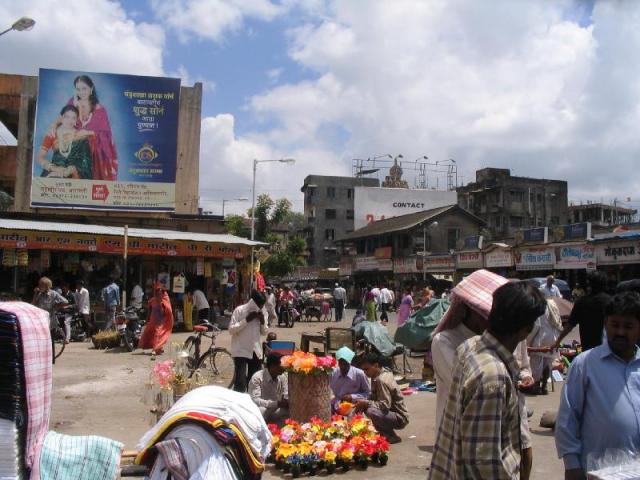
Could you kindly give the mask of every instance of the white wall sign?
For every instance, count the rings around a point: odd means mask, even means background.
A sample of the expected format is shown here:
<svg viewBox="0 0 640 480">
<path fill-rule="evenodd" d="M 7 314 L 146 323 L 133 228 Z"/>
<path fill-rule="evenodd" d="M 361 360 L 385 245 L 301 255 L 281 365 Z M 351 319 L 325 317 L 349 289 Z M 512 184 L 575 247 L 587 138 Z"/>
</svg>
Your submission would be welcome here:
<svg viewBox="0 0 640 480">
<path fill-rule="evenodd" d="M 513 256 L 510 249 L 497 249 L 484 253 L 484 266 L 487 268 L 506 268 L 514 266 Z"/>
<path fill-rule="evenodd" d="M 356 187 L 354 201 L 354 226 L 356 230 L 365 226 L 370 222 L 445 206 L 457 204 L 457 195 L 455 191 L 442 191 L 414 189 L 366 187 Z"/>
<path fill-rule="evenodd" d="M 458 269 L 478 269 L 483 267 L 483 257 L 482 252 L 458 252 L 456 255 L 456 264 Z"/>
<path fill-rule="evenodd" d="M 393 272 L 399 274 L 414 273 L 418 273 L 416 257 L 409 257 L 405 258 L 398 258 L 393 260 Z"/>
<path fill-rule="evenodd" d="M 517 270 L 542 270 L 553 269 L 555 265 L 555 249 L 552 247 L 543 247 L 539 248 L 524 248 L 514 250 L 515 264 Z"/>
<path fill-rule="evenodd" d="M 432 256 L 426 256 L 424 259 L 424 270 L 428 272 L 451 272 L 455 271 L 455 261 L 453 255 L 434 255 Z"/>
<path fill-rule="evenodd" d="M 356 271 L 389 271 L 393 270 L 393 264 L 391 259 L 380 259 L 373 257 L 356 257 L 354 265 Z"/>
<path fill-rule="evenodd" d="M 556 255 L 556 269 L 593 269 L 596 265 L 595 247 L 588 245 L 569 245 L 557 248 Z"/>
<path fill-rule="evenodd" d="M 607 244 L 600 244 L 596 246 L 596 260 L 598 265 L 612 265 L 617 264 L 640 263 L 640 242 L 636 241 L 626 241 Z"/>
</svg>

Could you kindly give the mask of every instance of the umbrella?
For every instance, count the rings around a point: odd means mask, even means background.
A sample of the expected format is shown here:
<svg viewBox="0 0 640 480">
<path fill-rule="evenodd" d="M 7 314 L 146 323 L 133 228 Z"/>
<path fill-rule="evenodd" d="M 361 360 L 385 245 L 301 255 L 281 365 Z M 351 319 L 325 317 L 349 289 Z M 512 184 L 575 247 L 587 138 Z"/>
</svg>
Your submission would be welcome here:
<svg viewBox="0 0 640 480">
<path fill-rule="evenodd" d="M 574 305 L 573 303 L 560 297 L 550 297 L 546 300 L 550 300 L 554 302 L 558 308 L 560 315 L 560 317 L 564 320 L 568 319 L 570 315 Z"/>
</svg>

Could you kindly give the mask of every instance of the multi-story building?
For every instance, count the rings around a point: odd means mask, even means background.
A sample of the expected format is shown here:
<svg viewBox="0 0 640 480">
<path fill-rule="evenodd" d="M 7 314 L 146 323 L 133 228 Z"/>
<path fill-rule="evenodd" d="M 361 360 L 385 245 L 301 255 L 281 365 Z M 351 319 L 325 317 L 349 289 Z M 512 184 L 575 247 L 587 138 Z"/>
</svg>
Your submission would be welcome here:
<svg viewBox="0 0 640 480">
<path fill-rule="evenodd" d="M 571 223 L 591 222 L 594 227 L 607 227 L 617 225 L 634 223 L 636 219 L 637 210 L 623 207 L 619 205 L 615 204 L 611 205 L 600 203 L 589 203 L 577 205 L 571 205 L 568 207 L 569 221 Z"/>
<path fill-rule="evenodd" d="M 512 176 L 509 169 L 485 168 L 476 171 L 476 181 L 464 186 L 457 188 L 458 204 L 486 222 L 487 229 L 494 239 L 512 238 L 517 230 L 541 226 L 554 226 L 566 224 L 569 220 L 568 210 L 567 181 Z"/>
<path fill-rule="evenodd" d="M 354 188 L 362 186 L 369 187 L 379 187 L 379 179 L 366 178 L 314 175 L 309 175 L 305 179 L 301 190 L 304 194 L 304 213 L 306 220 L 306 238 L 310 255 L 308 264 L 323 267 L 338 267 L 339 259 L 334 241 L 354 231 Z"/>
</svg>

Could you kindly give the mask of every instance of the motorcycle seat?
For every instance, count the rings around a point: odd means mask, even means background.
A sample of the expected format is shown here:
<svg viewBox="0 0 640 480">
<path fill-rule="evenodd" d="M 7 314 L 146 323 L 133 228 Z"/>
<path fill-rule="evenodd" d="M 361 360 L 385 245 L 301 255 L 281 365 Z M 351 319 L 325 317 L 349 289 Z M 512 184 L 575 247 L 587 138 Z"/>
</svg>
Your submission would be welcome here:
<svg viewBox="0 0 640 480">
<path fill-rule="evenodd" d="M 193 327 L 194 331 L 199 332 L 204 332 L 208 331 L 208 328 L 204 325 L 197 325 Z"/>
<path fill-rule="evenodd" d="M 216 326 L 208 322 L 207 322 L 202 323 L 202 324 L 194 326 L 194 330 L 201 332 L 209 331 L 210 332 L 216 330 Z"/>
</svg>

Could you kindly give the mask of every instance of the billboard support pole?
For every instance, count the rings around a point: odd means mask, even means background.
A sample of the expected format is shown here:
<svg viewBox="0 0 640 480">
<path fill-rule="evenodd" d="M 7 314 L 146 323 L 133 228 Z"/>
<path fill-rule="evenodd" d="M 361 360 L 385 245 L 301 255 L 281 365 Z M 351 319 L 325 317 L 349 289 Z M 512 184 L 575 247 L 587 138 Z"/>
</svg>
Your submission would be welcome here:
<svg viewBox="0 0 640 480">
<path fill-rule="evenodd" d="M 122 299 L 123 311 L 127 306 L 127 284 L 128 264 L 127 266 L 128 260 L 128 225 L 124 225 L 124 247 L 123 251 L 124 263 L 123 289 L 122 295 Z"/>
</svg>

